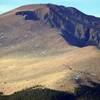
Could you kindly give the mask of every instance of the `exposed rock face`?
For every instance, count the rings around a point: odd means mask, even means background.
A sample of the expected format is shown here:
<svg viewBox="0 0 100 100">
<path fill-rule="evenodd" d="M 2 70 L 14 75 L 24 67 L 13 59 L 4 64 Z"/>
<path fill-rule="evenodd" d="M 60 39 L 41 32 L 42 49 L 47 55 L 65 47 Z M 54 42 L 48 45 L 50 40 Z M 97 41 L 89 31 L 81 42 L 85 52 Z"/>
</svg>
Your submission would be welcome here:
<svg viewBox="0 0 100 100">
<path fill-rule="evenodd" d="M 89 45 L 95 45 L 99 47 L 100 47 L 100 18 L 97 18 L 93 16 L 86 15 L 83 13 L 74 8 L 70 7 L 59 6 L 50 4 L 47 4 L 46 7 L 42 8 L 39 9 L 39 8 L 32 11 L 22 11 L 16 12 L 16 15 L 23 15 L 25 18 L 25 20 L 32 20 L 37 21 L 35 20 L 40 20 L 44 23 L 52 27 L 52 28 L 56 28 L 60 31 L 60 35 L 64 37 L 64 38 L 68 43 L 79 47 L 83 47 Z M 47 9 L 49 10 L 44 10 Z"/>
</svg>

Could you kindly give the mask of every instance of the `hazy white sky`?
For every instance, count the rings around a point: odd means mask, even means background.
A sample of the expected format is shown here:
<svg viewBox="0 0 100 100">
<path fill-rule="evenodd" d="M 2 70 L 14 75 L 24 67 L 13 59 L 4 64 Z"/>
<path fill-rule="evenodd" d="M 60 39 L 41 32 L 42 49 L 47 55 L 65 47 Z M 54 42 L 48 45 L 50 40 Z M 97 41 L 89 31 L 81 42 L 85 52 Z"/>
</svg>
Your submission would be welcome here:
<svg viewBox="0 0 100 100">
<path fill-rule="evenodd" d="M 33 4 L 46 3 L 50 3 L 57 4 L 61 5 L 74 7 L 80 10 L 85 13 L 90 15 L 94 15 L 100 17 L 100 0 L 0 0 L 0 13 L 3 13 L 15 8 L 23 5 L 29 4 Z"/>
</svg>

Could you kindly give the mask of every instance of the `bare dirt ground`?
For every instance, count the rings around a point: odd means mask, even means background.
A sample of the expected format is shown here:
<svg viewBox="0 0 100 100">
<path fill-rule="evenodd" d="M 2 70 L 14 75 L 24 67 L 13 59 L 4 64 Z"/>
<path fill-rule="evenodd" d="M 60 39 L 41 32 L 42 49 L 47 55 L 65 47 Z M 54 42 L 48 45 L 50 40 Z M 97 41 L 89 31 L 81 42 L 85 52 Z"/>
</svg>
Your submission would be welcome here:
<svg viewBox="0 0 100 100">
<path fill-rule="evenodd" d="M 0 58 L 0 92 L 2 92 L 5 94 L 10 94 L 17 91 L 38 85 L 41 85 L 52 89 L 56 89 L 66 91 L 73 91 L 74 85 L 75 87 L 75 81 L 74 83 L 73 77 L 81 72 L 85 72 L 93 75 L 89 75 L 95 80 L 99 80 L 100 72 L 100 51 L 95 48 L 96 47 L 88 46 L 90 47 L 78 48 L 73 48 L 73 50 L 61 53 L 54 55 L 49 55 L 33 57 L 31 56 L 22 57 L 18 56 L 14 57 L 15 56 L 6 56 L 2 58 Z"/>
</svg>

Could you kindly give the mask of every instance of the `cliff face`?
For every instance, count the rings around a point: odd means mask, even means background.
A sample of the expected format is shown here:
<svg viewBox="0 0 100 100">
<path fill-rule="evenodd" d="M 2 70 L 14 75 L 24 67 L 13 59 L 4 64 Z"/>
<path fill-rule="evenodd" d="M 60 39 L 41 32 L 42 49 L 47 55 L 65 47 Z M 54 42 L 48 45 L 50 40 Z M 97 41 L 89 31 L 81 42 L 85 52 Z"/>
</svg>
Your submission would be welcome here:
<svg viewBox="0 0 100 100">
<path fill-rule="evenodd" d="M 100 47 L 100 18 L 95 18 L 97 17 L 87 15 L 81 12 L 74 8 L 70 7 L 59 6 L 50 4 L 47 4 L 46 7 L 39 8 L 32 11 L 33 10 L 29 10 L 21 11 L 23 10 L 16 12 L 16 15 L 23 15 L 26 21 L 27 20 L 35 20 L 33 21 L 39 20 L 53 28 L 57 28 L 59 31 L 59 33 L 69 44 L 74 45 L 79 47 L 83 47 L 89 45 L 95 45 L 99 47 Z"/>
</svg>

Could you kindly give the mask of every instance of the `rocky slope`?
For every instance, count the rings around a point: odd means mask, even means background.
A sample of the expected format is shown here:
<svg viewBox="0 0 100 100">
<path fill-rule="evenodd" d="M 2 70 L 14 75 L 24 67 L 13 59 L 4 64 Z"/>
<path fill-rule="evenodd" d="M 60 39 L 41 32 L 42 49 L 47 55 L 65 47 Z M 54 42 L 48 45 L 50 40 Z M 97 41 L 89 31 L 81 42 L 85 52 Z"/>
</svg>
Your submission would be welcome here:
<svg viewBox="0 0 100 100">
<path fill-rule="evenodd" d="M 61 36 L 63 36 L 66 41 L 71 44 L 76 46 L 83 47 L 89 45 L 95 45 L 99 47 L 100 47 L 100 18 L 97 18 L 93 16 L 86 15 L 83 13 L 72 7 L 57 6 L 57 5 L 48 4 L 46 5 L 45 6 L 41 8 L 41 7 L 34 10 L 30 10 L 28 9 L 24 11 L 20 11 L 16 12 L 16 15 L 20 15 L 24 16 L 25 20 L 32 20 L 36 21 L 40 20 L 44 23 L 51 26 L 53 28 L 55 28 L 59 29 L 60 32 L 59 32 Z"/>
<path fill-rule="evenodd" d="M 54 32 L 58 34 L 55 35 L 59 35 L 62 36 L 65 40 L 67 42 L 72 45 L 78 46 L 79 47 L 83 47 L 89 45 L 95 45 L 98 47 L 100 47 L 100 18 L 95 18 L 97 17 L 87 15 L 83 13 L 72 7 L 57 6 L 57 5 L 48 4 L 46 5 L 33 5 L 23 6 L 13 10 L 0 16 L 0 45 L 16 43 L 19 41 L 21 42 L 23 40 L 29 36 L 27 35 L 35 35 L 36 31 L 38 33 L 44 33 L 41 31 L 45 31 L 47 30 L 48 32 L 53 29 L 57 30 Z M 24 34 L 19 34 L 19 38 L 18 36 L 18 33 L 22 33 Z M 42 30 L 39 32 L 38 28 Z M 25 35 L 24 37 L 21 35 L 24 35 Z M 45 32 L 44 35 L 46 36 Z M 9 35 L 9 36 L 7 35 L 8 33 Z M 31 36 L 30 36 L 31 38 L 33 37 Z M 16 35 L 17 32 L 17 36 Z"/>
</svg>

